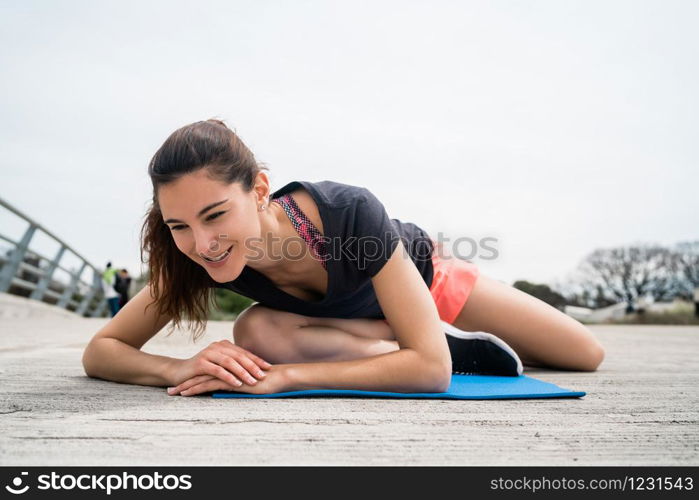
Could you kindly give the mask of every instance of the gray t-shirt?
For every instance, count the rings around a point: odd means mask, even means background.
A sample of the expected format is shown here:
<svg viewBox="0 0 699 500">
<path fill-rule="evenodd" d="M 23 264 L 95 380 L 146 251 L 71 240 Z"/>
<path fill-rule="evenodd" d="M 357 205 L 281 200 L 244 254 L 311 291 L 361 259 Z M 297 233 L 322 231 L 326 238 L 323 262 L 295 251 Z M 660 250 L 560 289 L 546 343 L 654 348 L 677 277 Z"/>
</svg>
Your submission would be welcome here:
<svg viewBox="0 0 699 500">
<path fill-rule="evenodd" d="M 328 279 L 327 295 L 319 301 L 306 301 L 280 290 L 263 274 L 246 265 L 238 278 L 228 283 L 214 283 L 216 287 L 229 289 L 254 300 L 268 307 L 313 317 L 357 318 L 385 319 L 377 299 L 371 280 L 389 259 L 395 249 L 400 238 L 428 287 L 432 285 L 433 271 L 431 257 L 434 247 L 430 236 L 415 224 L 394 219 L 390 219 L 382 203 L 366 188 L 326 180 L 317 182 L 303 181 L 292 181 L 271 194 L 271 200 L 300 188 L 305 188 L 316 203 L 323 226 Z"/>
</svg>

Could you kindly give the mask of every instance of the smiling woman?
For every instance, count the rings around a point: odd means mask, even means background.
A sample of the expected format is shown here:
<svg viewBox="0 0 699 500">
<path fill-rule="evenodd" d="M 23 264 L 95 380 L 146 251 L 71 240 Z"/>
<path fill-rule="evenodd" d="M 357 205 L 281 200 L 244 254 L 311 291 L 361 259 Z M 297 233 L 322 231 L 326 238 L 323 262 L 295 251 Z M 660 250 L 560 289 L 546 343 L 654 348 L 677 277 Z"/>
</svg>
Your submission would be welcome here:
<svg viewBox="0 0 699 500">
<path fill-rule="evenodd" d="M 172 386 L 171 394 L 191 395 L 220 389 L 259 393 L 326 388 L 408 392 L 442 392 L 449 386 L 452 371 L 509 376 L 522 375 L 521 352 L 531 363 L 594 371 L 604 355 L 601 347 L 589 330 L 551 307 L 482 275 L 473 263 L 439 258 L 441 247 L 416 225 L 390 218 L 381 202 L 366 188 L 330 181 L 293 181 L 272 193 L 269 176 L 236 134 L 218 119 L 185 125 L 170 135 L 153 157 L 148 168 L 154 195 L 142 228 L 142 258 L 149 266 L 149 284 L 91 339 L 82 359 L 87 375 L 123 382 Z M 186 317 L 194 327 L 194 341 L 203 333 L 215 288 L 227 288 L 260 302 L 243 311 L 236 320 L 231 340 L 215 342 L 187 360 L 142 353 L 139 349 L 172 319 L 170 334 Z"/>
<path fill-rule="evenodd" d="M 193 124 L 175 131 L 154 155 L 148 168 L 153 187 L 153 200 L 142 230 L 142 260 L 149 262 L 149 276 L 160 276 L 165 284 L 162 288 L 152 280 L 153 293 L 158 297 L 159 313 L 171 315 L 173 319 L 172 328 L 179 326 L 185 314 L 195 325 L 195 341 L 203 332 L 213 293 L 212 286 L 218 277 L 225 277 L 227 281 L 239 273 L 244 263 L 242 254 L 230 259 L 235 242 L 261 235 L 261 220 L 253 215 L 264 198 L 269 185 L 259 181 L 258 174 L 268 168 L 259 164 L 244 143 L 221 122 L 211 120 Z"/>
</svg>

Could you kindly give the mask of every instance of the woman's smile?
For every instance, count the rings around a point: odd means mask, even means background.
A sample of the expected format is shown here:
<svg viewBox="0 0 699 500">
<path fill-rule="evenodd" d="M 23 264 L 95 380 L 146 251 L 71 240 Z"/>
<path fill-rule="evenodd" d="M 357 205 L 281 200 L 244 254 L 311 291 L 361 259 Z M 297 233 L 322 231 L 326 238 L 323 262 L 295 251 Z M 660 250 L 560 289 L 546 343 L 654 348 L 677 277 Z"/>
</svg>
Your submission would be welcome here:
<svg viewBox="0 0 699 500">
<path fill-rule="evenodd" d="M 215 268 L 220 267 L 226 262 L 231 254 L 232 249 L 234 245 L 231 245 L 227 250 L 220 254 L 215 256 L 210 256 L 200 255 L 204 263 L 209 267 Z"/>
</svg>

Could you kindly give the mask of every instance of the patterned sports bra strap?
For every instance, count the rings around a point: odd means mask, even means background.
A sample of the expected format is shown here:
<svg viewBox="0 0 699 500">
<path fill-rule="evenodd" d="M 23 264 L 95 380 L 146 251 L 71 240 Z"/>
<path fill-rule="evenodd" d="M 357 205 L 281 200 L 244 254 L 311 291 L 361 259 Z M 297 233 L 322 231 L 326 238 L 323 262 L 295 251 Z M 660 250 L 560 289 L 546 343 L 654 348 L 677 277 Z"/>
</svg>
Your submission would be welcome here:
<svg viewBox="0 0 699 500">
<path fill-rule="evenodd" d="M 283 195 L 270 201 L 279 203 L 283 208 L 291 221 L 298 234 L 304 239 L 315 258 L 320 261 L 323 267 L 327 270 L 327 265 L 326 261 L 328 257 L 322 235 L 312 222 L 298 206 L 294 199 L 288 194 Z"/>
</svg>

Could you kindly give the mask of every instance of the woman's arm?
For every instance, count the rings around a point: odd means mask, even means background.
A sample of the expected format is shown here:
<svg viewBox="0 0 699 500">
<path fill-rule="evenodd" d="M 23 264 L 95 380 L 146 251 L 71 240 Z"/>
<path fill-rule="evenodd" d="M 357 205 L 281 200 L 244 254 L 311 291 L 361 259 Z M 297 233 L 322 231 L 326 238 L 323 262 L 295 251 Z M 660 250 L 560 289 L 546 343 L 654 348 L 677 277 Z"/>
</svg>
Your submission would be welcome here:
<svg viewBox="0 0 699 500">
<path fill-rule="evenodd" d="M 170 375 L 174 362 L 179 361 L 174 358 L 146 353 L 127 344 L 117 339 L 105 337 L 97 341 L 93 339 L 89 346 L 89 351 L 86 349 L 83 359 L 83 364 L 86 374 L 91 377 L 131 384 L 154 386 L 166 386 L 175 383 Z M 107 363 L 102 360 L 109 360 Z"/>
<path fill-rule="evenodd" d="M 84 350 L 82 361 L 87 376 L 121 382 L 141 385 L 164 386 L 172 383 L 169 376 L 170 370 L 176 359 L 142 352 L 140 348 L 169 322 L 171 317 L 167 315 L 158 315 L 156 303 L 145 310 L 146 306 L 154 300 L 150 292 L 150 286 L 146 286 L 134 297 L 101 329 L 94 336 Z"/>
<path fill-rule="evenodd" d="M 260 394 L 297 390 L 330 388 L 400 392 L 442 392 L 447 389 L 451 380 L 451 358 L 445 336 L 440 324 L 438 312 L 431 295 L 416 267 L 401 242 L 389 260 L 372 280 L 380 305 L 395 334 L 400 349 L 389 353 L 347 361 L 301 363 L 273 365 L 266 378 L 254 386 L 234 387 L 212 376 L 199 376 L 182 382 L 172 390 L 170 394 L 194 395 L 217 390 L 224 390 Z"/>
<path fill-rule="evenodd" d="M 402 392 L 443 392 L 448 388 L 451 378 L 451 357 L 435 303 L 420 273 L 400 241 L 391 257 L 377 274 L 371 279 L 382 311 L 394 331 L 400 349 L 389 353 L 350 361 L 307 363 L 282 365 L 288 378 L 289 390 L 328 388 Z"/>
<path fill-rule="evenodd" d="M 173 386 L 197 376 L 212 375 L 234 386 L 240 386 L 244 382 L 253 386 L 267 375 L 263 372 L 272 366 L 264 360 L 227 340 L 214 342 L 190 358 L 182 359 L 150 354 L 140 351 L 141 347 L 170 321 L 170 315 L 160 315 L 155 304 L 145 309 L 154 300 L 150 286 L 146 286 L 132 299 L 96 334 L 85 349 L 82 360 L 85 371 L 88 376 L 132 384 L 159 386 Z"/>
</svg>

